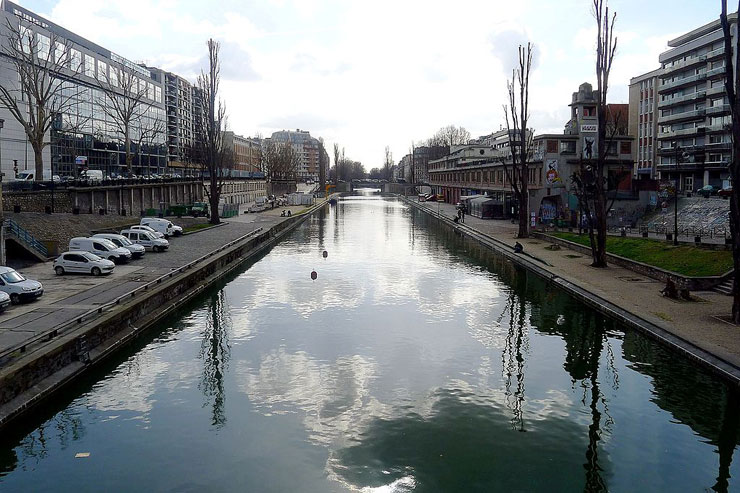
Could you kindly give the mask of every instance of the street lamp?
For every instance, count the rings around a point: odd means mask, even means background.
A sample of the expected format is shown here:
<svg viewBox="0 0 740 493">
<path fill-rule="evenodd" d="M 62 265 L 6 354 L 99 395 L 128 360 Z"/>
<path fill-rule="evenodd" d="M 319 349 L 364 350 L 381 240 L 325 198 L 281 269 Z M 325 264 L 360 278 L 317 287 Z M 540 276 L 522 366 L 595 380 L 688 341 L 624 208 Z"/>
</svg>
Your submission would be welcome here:
<svg viewBox="0 0 740 493">
<path fill-rule="evenodd" d="M 678 198 L 679 174 L 679 166 L 681 158 L 687 158 L 688 154 L 682 151 L 681 147 L 678 144 L 678 142 L 674 142 L 674 146 L 675 164 L 676 174 L 674 186 L 674 226 L 673 245 L 678 246 L 678 224 L 677 220 Z"/>
<path fill-rule="evenodd" d="M 5 235 L 4 211 L 2 203 L 2 177 L 5 175 L 2 171 L 2 167 L 1 150 L 2 146 L 0 142 L 0 264 L 5 266 L 6 262 Z M 4 119 L 0 119 L 0 131 L 4 126 Z"/>
</svg>

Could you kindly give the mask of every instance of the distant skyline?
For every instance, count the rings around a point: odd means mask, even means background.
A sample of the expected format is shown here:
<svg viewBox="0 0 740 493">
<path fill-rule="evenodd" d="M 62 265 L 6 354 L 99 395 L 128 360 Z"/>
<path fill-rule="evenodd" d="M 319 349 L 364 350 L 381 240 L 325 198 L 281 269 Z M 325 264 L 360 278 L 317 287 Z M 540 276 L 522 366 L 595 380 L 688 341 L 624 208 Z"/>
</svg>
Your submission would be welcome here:
<svg viewBox="0 0 740 493">
<path fill-rule="evenodd" d="M 413 142 L 428 138 L 441 127 L 451 124 L 467 128 L 473 138 L 499 129 L 504 123 L 502 106 L 506 100 L 506 81 L 515 65 L 518 45 L 531 41 L 535 46 L 535 63 L 530 83 L 531 125 L 537 133 L 561 132 L 568 118 L 571 94 L 585 81 L 595 85 L 594 68 L 595 22 L 591 13 L 592 0 L 530 1 L 409 1 L 285 0 L 243 1 L 107 0 L 103 2 L 79 0 L 23 0 L 15 2 L 86 38 L 125 57 L 177 73 L 193 82 L 206 63 L 206 40 L 211 36 L 222 43 L 222 96 L 228 108 L 229 129 L 246 136 L 299 128 L 325 140 L 329 154 L 334 142 L 344 147 L 347 157 L 361 161 L 367 170 L 382 166 L 385 145 L 390 147 L 397 163 Z M 616 34 L 620 40 L 611 78 L 610 103 L 627 103 L 629 79 L 658 67 L 658 55 L 667 48 L 667 41 L 719 17 L 720 0 L 702 0 L 678 3 L 673 0 L 621 0 L 608 3 L 617 14 Z"/>
</svg>

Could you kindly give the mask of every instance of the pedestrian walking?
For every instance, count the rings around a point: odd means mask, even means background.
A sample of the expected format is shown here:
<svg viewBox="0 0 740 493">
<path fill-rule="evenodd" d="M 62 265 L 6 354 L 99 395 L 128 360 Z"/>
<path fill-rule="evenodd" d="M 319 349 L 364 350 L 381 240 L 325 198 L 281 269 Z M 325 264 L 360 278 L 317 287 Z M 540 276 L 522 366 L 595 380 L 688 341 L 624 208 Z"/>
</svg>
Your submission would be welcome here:
<svg viewBox="0 0 740 493">
<path fill-rule="evenodd" d="M 461 222 L 463 223 L 465 222 L 466 208 L 464 205 L 463 207 L 460 212 L 461 212 Z"/>
</svg>

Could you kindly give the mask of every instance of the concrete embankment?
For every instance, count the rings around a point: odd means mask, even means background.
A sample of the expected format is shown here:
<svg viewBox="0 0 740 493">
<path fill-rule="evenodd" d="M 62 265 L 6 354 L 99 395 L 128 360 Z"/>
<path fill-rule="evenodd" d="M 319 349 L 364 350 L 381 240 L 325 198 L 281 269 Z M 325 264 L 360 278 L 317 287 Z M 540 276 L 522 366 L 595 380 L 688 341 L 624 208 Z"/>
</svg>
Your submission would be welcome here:
<svg viewBox="0 0 740 493">
<path fill-rule="evenodd" d="M 60 389 L 115 353 L 163 317 L 171 313 L 228 273 L 272 246 L 325 204 L 324 202 L 313 207 L 305 213 L 288 218 L 267 229 L 260 229 L 225 245 L 195 262 L 190 262 L 144 288 L 128 294 L 118 303 L 98 316 L 67 328 L 48 341 L 17 356 L 0 370 L 0 429 L 51 396 Z"/>
<path fill-rule="evenodd" d="M 564 290 L 585 304 L 631 328 L 642 332 L 736 385 L 740 384 L 740 346 L 737 341 L 736 328 L 720 320 L 719 315 L 729 302 L 715 293 L 701 292 L 704 303 L 679 303 L 660 296 L 659 292 L 662 285 L 656 281 L 642 278 L 635 273 L 616 266 L 605 269 L 595 269 L 588 266 L 588 258 L 545 249 L 540 240 L 520 240 L 525 246 L 525 254 L 515 254 L 512 247 L 514 230 L 510 228 L 503 234 L 504 226 L 475 218 L 466 218 L 466 224 L 455 224 L 452 219 L 454 210 L 445 203 L 438 214 L 435 206 L 428 207 L 402 196 L 406 203 L 438 219 L 444 224 L 500 253 L 507 258 Z"/>
</svg>

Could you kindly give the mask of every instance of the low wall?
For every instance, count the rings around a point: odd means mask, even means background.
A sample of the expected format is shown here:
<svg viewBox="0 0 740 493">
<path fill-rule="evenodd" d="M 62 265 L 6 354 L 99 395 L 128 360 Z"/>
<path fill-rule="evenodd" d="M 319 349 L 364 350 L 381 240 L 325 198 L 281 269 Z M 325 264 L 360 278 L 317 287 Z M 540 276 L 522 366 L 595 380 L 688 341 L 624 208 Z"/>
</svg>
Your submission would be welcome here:
<svg viewBox="0 0 740 493">
<path fill-rule="evenodd" d="M 319 205 L 306 214 L 298 215 L 284 221 L 267 231 L 246 239 L 218 253 L 187 270 L 183 275 L 174 274 L 171 280 L 164 281 L 143 293 L 132 295 L 132 300 L 88 322 L 62 333 L 27 356 L 21 356 L 0 371 L 0 429 L 4 426 L 78 377 L 89 368 L 101 362 L 139 335 L 161 318 L 170 313 L 195 296 L 229 272 L 273 245 L 281 238 L 300 224 L 312 213 L 324 205 Z"/>
<path fill-rule="evenodd" d="M 82 213 L 98 213 L 101 208 L 108 213 L 120 214 L 123 209 L 127 215 L 139 215 L 141 211 L 152 208 L 159 209 L 161 205 L 189 204 L 203 200 L 204 195 L 202 181 L 191 181 L 131 184 L 89 187 L 65 187 L 52 190 L 34 191 L 3 191 L 2 200 L 4 211 L 12 211 L 18 205 L 22 212 L 45 212 L 47 206 L 55 212 L 64 212 L 71 213 L 76 208 Z"/>
<path fill-rule="evenodd" d="M 671 279 L 681 287 L 693 291 L 703 291 L 710 290 L 731 278 L 733 274 L 732 270 L 719 276 L 695 277 L 697 276 L 686 276 L 616 255 L 607 253 L 608 262 L 628 269 L 651 278 L 664 282 Z M 546 234 L 533 232 L 532 236 L 567 248 L 590 256 L 592 252 L 590 248 L 570 241 Z"/>
</svg>

